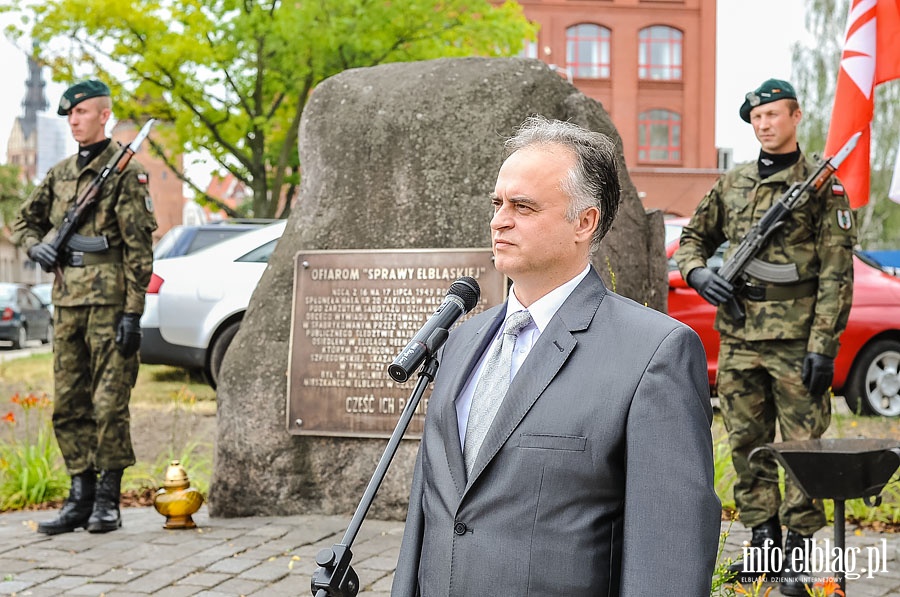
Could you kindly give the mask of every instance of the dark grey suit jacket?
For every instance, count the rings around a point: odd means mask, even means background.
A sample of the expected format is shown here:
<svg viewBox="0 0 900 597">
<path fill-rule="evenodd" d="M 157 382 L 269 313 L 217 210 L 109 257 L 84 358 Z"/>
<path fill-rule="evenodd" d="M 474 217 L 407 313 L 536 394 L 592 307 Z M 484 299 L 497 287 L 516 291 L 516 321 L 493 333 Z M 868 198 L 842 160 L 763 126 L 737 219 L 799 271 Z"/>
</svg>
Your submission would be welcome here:
<svg viewBox="0 0 900 597">
<path fill-rule="evenodd" d="M 644 597 L 673 594 L 697 597 L 708 596 L 720 529 L 720 503 L 714 492 L 710 426 L 711 414 L 705 356 L 699 337 L 685 325 L 607 290 L 593 267 L 543 331 L 514 380 L 486 437 L 470 478 L 466 480 L 454 402 L 503 319 L 505 304 L 474 317 L 452 332 L 442 354 L 429 405 L 412 486 L 407 522 L 392 591 L 393 597 L 484 596 Z"/>
</svg>

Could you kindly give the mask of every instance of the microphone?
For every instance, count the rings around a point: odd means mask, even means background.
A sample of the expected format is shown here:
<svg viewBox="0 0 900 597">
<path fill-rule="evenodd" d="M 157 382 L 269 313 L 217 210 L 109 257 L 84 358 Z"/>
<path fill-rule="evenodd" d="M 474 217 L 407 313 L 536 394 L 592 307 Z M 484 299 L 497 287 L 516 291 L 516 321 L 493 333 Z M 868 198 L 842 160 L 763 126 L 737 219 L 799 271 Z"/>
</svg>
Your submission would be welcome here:
<svg viewBox="0 0 900 597">
<path fill-rule="evenodd" d="M 480 287 L 474 278 L 465 276 L 460 278 L 451 285 L 443 302 L 388 368 L 388 373 L 393 380 L 399 383 L 406 382 L 414 371 L 418 369 L 427 356 L 437 351 L 445 342 L 449 334 L 448 330 L 461 317 L 470 311 L 477 303 L 480 297 Z"/>
</svg>

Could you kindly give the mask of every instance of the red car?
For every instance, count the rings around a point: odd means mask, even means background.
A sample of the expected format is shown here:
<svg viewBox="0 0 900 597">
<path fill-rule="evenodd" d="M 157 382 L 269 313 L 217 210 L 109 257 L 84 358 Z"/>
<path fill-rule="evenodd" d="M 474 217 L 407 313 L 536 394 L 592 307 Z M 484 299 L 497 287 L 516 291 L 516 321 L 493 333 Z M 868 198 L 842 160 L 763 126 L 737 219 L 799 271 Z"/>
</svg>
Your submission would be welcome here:
<svg viewBox="0 0 900 597">
<path fill-rule="evenodd" d="M 856 252 L 854 256 L 854 294 L 847 328 L 840 338 L 840 349 L 836 359 L 833 391 L 835 395 L 843 395 L 850 409 L 861 414 L 900 417 L 900 279 L 883 271 L 878 264 Z M 688 218 L 674 218 L 666 221 L 666 254 L 669 259 L 668 272 L 668 314 L 688 325 L 700 335 L 707 354 L 710 386 L 714 391 L 720 335 L 713 328 L 715 308 L 699 296 L 696 291 L 687 285 L 677 268 L 672 256 L 678 246 L 682 227 L 688 223 Z M 721 250 L 710 261 L 710 266 L 721 265 Z"/>
</svg>

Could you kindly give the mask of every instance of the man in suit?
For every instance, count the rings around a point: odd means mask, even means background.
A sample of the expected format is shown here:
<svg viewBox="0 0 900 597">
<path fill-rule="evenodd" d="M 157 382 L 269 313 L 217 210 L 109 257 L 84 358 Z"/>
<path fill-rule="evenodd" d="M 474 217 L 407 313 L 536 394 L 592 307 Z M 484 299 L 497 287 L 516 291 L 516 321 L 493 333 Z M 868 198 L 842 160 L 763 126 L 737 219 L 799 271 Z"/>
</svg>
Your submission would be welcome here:
<svg viewBox="0 0 900 597">
<path fill-rule="evenodd" d="M 619 200 L 615 145 L 607 137 L 568 123 L 532 117 L 507 144 L 509 154 L 497 177 L 491 226 L 495 266 L 513 281 L 508 302 L 478 315 L 457 328 L 443 347 L 415 468 L 406 526 L 392 591 L 392 596 L 509 596 L 623 597 L 674 594 L 696 597 L 709 594 L 720 529 L 720 504 L 714 492 L 710 427 L 711 413 L 704 351 L 697 335 L 684 325 L 607 290 L 589 260 L 612 223 Z"/>
</svg>

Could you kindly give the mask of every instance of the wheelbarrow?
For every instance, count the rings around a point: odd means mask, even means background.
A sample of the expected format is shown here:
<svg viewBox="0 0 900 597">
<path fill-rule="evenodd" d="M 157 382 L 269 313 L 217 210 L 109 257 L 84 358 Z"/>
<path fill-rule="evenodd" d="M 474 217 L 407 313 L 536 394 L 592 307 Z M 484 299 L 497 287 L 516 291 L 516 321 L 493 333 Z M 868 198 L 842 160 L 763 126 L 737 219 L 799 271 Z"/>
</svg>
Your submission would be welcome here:
<svg viewBox="0 0 900 597">
<path fill-rule="evenodd" d="M 900 441 L 891 439 L 839 438 L 780 442 L 766 444 L 753 450 L 749 455 L 750 460 L 762 453 L 771 454 L 804 494 L 811 499 L 831 499 L 834 503 L 834 535 L 835 547 L 843 559 L 845 552 L 845 500 L 863 498 L 869 506 L 878 506 L 882 500 L 880 494 L 900 464 Z M 845 566 L 841 566 L 842 570 L 836 574 L 842 591 L 846 592 Z"/>
</svg>

